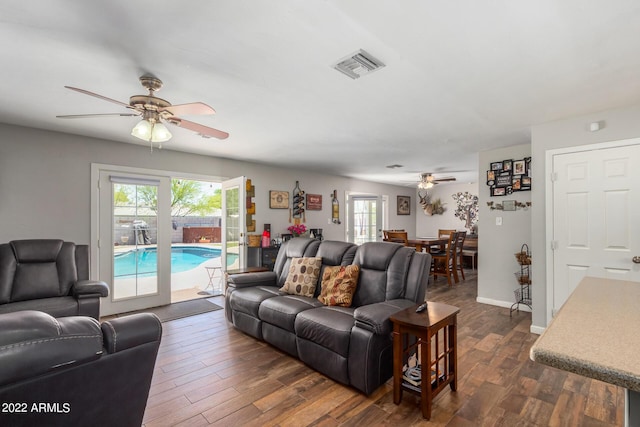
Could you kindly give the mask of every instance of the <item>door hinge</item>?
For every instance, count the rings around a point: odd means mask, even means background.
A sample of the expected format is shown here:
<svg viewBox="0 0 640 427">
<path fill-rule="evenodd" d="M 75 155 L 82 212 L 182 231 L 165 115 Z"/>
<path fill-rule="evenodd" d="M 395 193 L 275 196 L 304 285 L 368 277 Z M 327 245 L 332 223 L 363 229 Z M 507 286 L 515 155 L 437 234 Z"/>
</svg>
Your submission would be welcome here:
<svg viewBox="0 0 640 427">
<path fill-rule="evenodd" d="M 558 241 L 554 240 L 553 239 L 550 243 L 551 250 L 555 250 L 554 251 L 558 249 Z"/>
<path fill-rule="evenodd" d="M 551 182 L 556 182 L 558 180 L 558 176 L 557 172 L 552 172 L 550 175 Z"/>
</svg>

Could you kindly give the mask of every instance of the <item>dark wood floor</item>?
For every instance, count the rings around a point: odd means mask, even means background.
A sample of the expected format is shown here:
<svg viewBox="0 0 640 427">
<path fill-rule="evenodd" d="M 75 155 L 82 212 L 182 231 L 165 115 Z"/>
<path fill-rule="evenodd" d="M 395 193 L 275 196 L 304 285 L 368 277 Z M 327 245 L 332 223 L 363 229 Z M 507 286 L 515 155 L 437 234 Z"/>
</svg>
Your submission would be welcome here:
<svg viewBox="0 0 640 427">
<path fill-rule="evenodd" d="M 531 315 L 520 311 L 510 318 L 508 309 L 476 303 L 476 277 L 468 270 L 466 281 L 450 288 L 442 278 L 429 288 L 429 300 L 445 302 L 462 308 L 458 318 L 458 391 L 454 393 L 447 389 L 436 398 L 430 422 L 423 420 L 416 397 L 405 393 L 401 405 L 394 405 L 391 380 L 368 397 L 350 388 L 338 384 L 283 353 L 236 330 L 227 323 L 222 310 L 164 323 L 164 333 L 144 421 L 145 426 L 197 426 L 210 424 L 224 426 L 334 426 L 391 425 L 398 426 L 425 425 L 446 426 L 623 426 L 624 392 L 621 388 L 540 365 L 529 360 L 529 348 L 538 336 L 529 332 Z"/>
</svg>

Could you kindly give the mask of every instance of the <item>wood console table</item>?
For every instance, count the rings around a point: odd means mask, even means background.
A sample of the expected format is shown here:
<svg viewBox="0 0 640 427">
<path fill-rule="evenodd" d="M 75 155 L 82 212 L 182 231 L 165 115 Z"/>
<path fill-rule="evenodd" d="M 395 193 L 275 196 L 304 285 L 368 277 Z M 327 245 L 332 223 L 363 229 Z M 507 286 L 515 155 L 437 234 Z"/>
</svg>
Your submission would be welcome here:
<svg viewBox="0 0 640 427">
<path fill-rule="evenodd" d="M 410 307 L 395 314 L 389 319 L 393 322 L 394 380 L 394 403 L 399 404 L 402 398 L 403 390 L 420 395 L 423 418 L 430 419 L 433 398 L 449 385 L 452 391 L 456 391 L 457 385 L 457 314 L 460 308 L 441 303 L 428 302 L 427 310 L 416 314 L 417 305 Z M 414 353 L 417 357 L 421 366 L 421 387 L 416 387 L 403 379 L 403 367 Z"/>
</svg>

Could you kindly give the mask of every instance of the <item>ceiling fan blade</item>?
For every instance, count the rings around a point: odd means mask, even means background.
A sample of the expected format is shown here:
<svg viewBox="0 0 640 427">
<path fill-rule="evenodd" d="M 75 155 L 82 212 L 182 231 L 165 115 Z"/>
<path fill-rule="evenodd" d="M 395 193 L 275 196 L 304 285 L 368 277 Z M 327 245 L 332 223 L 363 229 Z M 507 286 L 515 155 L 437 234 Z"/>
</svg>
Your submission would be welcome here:
<svg viewBox="0 0 640 427">
<path fill-rule="evenodd" d="M 214 109 L 208 105 L 201 102 L 195 102 L 186 104 L 172 105 L 168 107 L 162 108 L 158 111 L 167 111 L 176 116 L 191 115 L 212 115 L 216 113 Z"/>
<path fill-rule="evenodd" d="M 446 178 L 434 179 L 434 181 L 443 182 L 456 181 L 456 178 L 454 177 L 450 177 Z"/>
<path fill-rule="evenodd" d="M 66 88 L 91 96 L 110 102 L 114 103 L 118 105 L 123 106 L 130 109 L 130 105 L 98 94 L 82 89 L 69 86 L 63 86 Z"/>
<path fill-rule="evenodd" d="M 123 117 L 138 116 L 141 114 L 129 113 L 106 113 L 102 114 L 91 114 L 69 115 L 58 115 L 55 117 L 66 119 L 83 118 L 106 117 L 111 117 L 116 116 Z"/>
<path fill-rule="evenodd" d="M 229 135 L 228 133 L 212 128 L 193 122 L 175 117 L 171 117 L 165 120 L 174 125 L 188 129 L 197 133 L 205 137 L 214 137 L 218 139 L 226 139 Z"/>
</svg>

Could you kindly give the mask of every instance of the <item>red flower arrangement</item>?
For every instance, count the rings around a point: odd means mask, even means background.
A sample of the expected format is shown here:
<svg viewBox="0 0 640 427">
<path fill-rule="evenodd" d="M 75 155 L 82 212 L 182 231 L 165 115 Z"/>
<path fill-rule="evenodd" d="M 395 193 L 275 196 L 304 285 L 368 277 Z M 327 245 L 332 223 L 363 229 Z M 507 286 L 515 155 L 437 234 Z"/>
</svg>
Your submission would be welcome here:
<svg viewBox="0 0 640 427">
<path fill-rule="evenodd" d="M 293 225 L 288 227 L 287 230 L 292 233 L 295 237 L 299 237 L 299 236 L 307 231 L 306 226 L 303 224 L 299 224 L 297 225 Z"/>
</svg>

